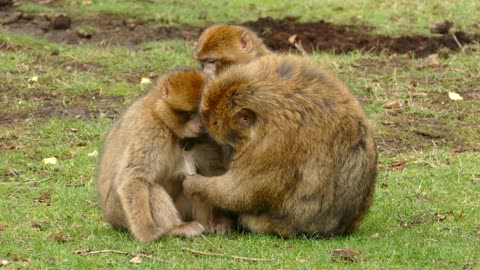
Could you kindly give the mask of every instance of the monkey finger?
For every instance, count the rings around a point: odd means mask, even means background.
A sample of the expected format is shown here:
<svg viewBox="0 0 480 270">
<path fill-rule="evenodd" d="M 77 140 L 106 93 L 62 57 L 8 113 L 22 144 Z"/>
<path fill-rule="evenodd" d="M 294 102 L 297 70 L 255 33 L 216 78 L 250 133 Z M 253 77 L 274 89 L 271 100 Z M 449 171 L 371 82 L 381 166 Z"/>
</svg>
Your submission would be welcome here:
<svg viewBox="0 0 480 270">
<path fill-rule="evenodd" d="M 194 221 L 192 222 L 185 222 L 178 225 L 176 227 L 169 231 L 169 234 L 176 236 L 180 236 L 190 238 L 202 235 L 205 231 L 205 229 L 203 225 L 198 222 Z"/>
</svg>

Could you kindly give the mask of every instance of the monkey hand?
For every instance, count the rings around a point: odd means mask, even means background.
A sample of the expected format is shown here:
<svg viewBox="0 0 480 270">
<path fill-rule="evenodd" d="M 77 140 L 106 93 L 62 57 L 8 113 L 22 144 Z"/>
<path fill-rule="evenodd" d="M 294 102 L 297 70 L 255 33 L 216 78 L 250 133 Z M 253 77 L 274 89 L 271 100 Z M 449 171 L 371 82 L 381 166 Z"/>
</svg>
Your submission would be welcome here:
<svg viewBox="0 0 480 270">
<path fill-rule="evenodd" d="M 192 199 L 200 197 L 201 192 L 202 192 L 205 187 L 207 180 L 206 178 L 202 176 L 197 174 L 198 175 L 190 175 L 186 176 L 183 182 L 183 186 L 185 194 Z"/>
</svg>

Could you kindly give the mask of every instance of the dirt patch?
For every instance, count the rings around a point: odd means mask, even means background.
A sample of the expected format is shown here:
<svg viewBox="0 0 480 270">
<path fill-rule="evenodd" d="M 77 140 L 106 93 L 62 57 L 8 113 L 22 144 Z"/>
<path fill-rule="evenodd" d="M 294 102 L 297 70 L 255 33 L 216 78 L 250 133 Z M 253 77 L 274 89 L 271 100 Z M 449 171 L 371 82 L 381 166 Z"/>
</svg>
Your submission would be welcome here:
<svg viewBox="0 0 480 270">
<path fill-rule="evenodd" d="M 325 51 L 338 54 L 346 53 L 356 50 L 374 53 L 382 52 L 402 54 L 410 53 L 420 58 L 436 52 L 443 48 L 453 51 L 457 51 L 463 46 L 475 42 L 480 42 L 480 34 L 469 34 L 462 32 L 428 36 L 418 35 L 409 35 L 397 37 L 378 35 L 371 33 L 371 28 L 363 26 L 341 25 L 336 25 L 323 21 L 305 23 L 299 22 L 292 17 L 276 20 L 269 18 L 262 18 L 256 21 L 243 24 L 258 32 L 270 48 L 275 51 L 296 51 L 299 43 L 306 52 Z M 9 31 L 41 36 L 53 42 L 72 44 L 95 43 L 103 45 L 116 45 L 134 47 L 143 42 L 157 40 L 183 39 L 189 41 L 196 40 L 204 28 L 197 26 L 186 25 L 180 26 L 157 26 L 133 19 L 109 16 L 74 17 L 69 20 L 66 27 L 58 27 L 58 20 L 66 18 L 52 14 L 28 14 L 16 11 L 13 6 L 0 10 L 1 25 Z"/>
<path fill-rule="evenodd" d="M 367 32 L 372 29 L 362 26 L 335 25 L 324 21 L 305 23 L 300 23 L 294 18 L 286 18 L 282 20 L 276 20 L 269 18 L 262 18 L 257 21 L 244 24 L 260 33 L 267 45 L 274 50 L 278 50 L 283 51 L 295 49 L 294 43 L 299 42 L 306 52 L 319 51 L 326 51 L 338 54 L 346 53 L 357 50 L 374 53 L 383 52 L 387 52 L 400 54 L 411 53 L 418 57 L 423 57 L 435 53 L 442 48 L 447 48 L 450 50 L 456 51 L 465 45 L 476 41 L 480 43 L 480 34 L 470 35 L 463 32 L 456 32 L 451 34 L 430 36 L 416 35 L 409 35 L 397 37 L 391 37 L 383 35 L 375 35 Z M 294 42 L 292 37 L 296 34 Z"/>
<path fill-rule="evenodd" d="M 85 94 L 74 97 L 67 100 L 64 96 L 56 92 L 50 93 L 44 93 L 40 91 L 35 91 L 18 93 L 11 88 L 6 87 L 5 93 L 9 92 L 9 99 L 15 99 L 33 102 L 39 105 L 33 109 L 21 111 L 15 110 L 5 111 L 0 119 L 0 124 L 10 124 L 27 119 L 32 118 L 64 117 L 75 118 L 84 118 L 88 119 L 97 118 L 101 115 L 107 117 L 112 118 L 117 117 L 125 100 L 124 96 L 106 95 L 96 92 L 86 95 Z"/>
</svg>

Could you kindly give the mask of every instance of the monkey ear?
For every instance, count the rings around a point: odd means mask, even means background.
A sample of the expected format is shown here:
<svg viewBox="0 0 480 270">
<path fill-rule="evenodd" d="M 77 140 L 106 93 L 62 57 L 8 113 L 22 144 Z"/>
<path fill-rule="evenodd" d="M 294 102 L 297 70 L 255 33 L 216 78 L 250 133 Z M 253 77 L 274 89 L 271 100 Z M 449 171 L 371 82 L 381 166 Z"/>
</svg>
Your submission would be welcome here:
<svg viewBox="0 0 480 270">
<path fill-rule="evenodd" d="M 243 32 L 240 37 L 240 42 L 242 49 L 247 50 L 245 51 L 250 51 L 253 47 L 253 42 L 251 38 L 247 32 Z"/>
<path fill-rule="evenodd" d="M 164 80 L 166 81 L 162 84 L 160 89 L 161 93 L 160 93 L 162 98 L 164 99 L 168 98 L 170 93 L 172 89 L 172 87 L 169 81 L 168 80 Z"/>
<path fill-rule="evenodd" d="M 249 127 L 255 122 L 256 116 L 254 112 L 248 109 L 243 109 L 237 113 L 235 119 L 236 122 L 241 126 L 245 127 Z"/>
</svg>

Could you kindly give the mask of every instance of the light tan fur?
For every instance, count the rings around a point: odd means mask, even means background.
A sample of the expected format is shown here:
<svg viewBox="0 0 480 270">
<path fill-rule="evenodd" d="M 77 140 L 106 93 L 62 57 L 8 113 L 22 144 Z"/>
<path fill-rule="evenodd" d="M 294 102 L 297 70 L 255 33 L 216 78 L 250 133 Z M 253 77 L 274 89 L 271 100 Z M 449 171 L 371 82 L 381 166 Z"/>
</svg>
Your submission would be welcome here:
<svg viewBox="0 0 480 270">
<path fill-rule="evenodd" d="M 233 66 L 208 83 L 203 95 L 200 107 L 201 118 L 209 133 L 218 143 L 228 145 L 234 150 L 233 159 L 226 174 L 216 177 L 188 176 L 183 183 L 185 191 L 190 196 L 203 199 L 215 206 L 240 213 L 240 224 L 253 232 L 276 234 L 285 237 L 302 234 L 327 237 L 352 233 L 356 230 L 372 202 L 376 174 L 377 156 L 371 126 L 360 104 L 343 83 L 312 60 L 297 56 L 286 56 L 270 54 L 248 64 Z"/>
<path fill-rule="evenodd" d="M 212 78 L 217 75 L 230 65 L 243 63 L 247 63 L 261 56 L 271 53 L 257 34 L 247 28 L 242 26 L 220 24 L 208 28 L 202 33 L 194 50 L 194 58 L 202 64 L 203 70 L 208 77 Z"/>
<path fill-rule="evenodd" d="M 104 139 L 103 149 L 97 171 L 97 191 L 103 216 L 113 227 L 128 229 L 138 241 L 147 242 L 156 240 L 165 235 L 174 235 L 190 237 L 202 234 L 206 228 L 197 221 L 189 222 L 182 221 L 182 214 L 193 210 L 197 205 L 190 202 L 184 203 L 188 209 L 181 209 L 183 213 L 178 211 L 175 203 L 183 196 L 182 181 L 185 175 L 195 173 L 198 166 L 206 175 L 219 175 L 225 171 L 222 161 L 221 150 L 217 145 L 207 141 L 193 145 L 193 149 L 186 151 L 181 145 L 182 139 L 205 136 L 203 127 L 197 113 L 202 88 L 204 84 L 204 75 L 199 71 L 191 70 L 173 71 L 162 77 L 153 89 L 133 103 L 113 126 Z M 208 205 L 198 203 L 198 216 L 209 221 L 211 210 Z M 196 216 L 194 215 L 188 219 L 195 220 Z"/>
</svg>

